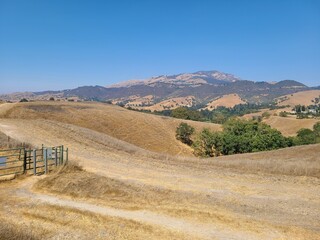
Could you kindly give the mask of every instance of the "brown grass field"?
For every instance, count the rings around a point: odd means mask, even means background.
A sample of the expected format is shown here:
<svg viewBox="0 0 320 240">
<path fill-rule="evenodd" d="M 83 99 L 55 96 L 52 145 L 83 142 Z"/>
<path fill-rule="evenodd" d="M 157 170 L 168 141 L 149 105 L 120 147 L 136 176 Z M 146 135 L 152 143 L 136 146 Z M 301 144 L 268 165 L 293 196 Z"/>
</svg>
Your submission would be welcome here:
<svg viewBox="0 0 320 240">
<path fill-rule="evenodd" d="M 283 135 L 288 136 L 295 136 L 298 130 L 302 128 L 307 128 L 312 129 L 314 124 L 320 121 L 320 119 L 297 119 L 294 117 L 287 117 L 271 116 L 267 119 L 265 119 L 262 121 L 274 128 L 278 129 Z"/>
<path fill-rule="evenodd" d="M 187 122 L 198 130 L 200 130 L 205 127 L 215 130 L 221 130 L 220 125 L 176 119 L 131 111 L 120 107 L 108 104 L 89 103 L 49 102 L 35 102 L 29 103 L 5 104 L 0 111 L 0 117 L 15 119 L 43 119 L 57 121 L 71 124 L 93 130 L 133 144 L 148 150 L 164 153 L 173 154 L 191 155 L 191 149 L 175 139 L 175 130 L 180 122 Z"/>
<path fill-rule="evenodd" d="M 222 97 L 212 101 L 209 103 L 208 103 L 206 108 L 204 109 L 212 110 L 218 107 L 218 106 L 222 106 L 226 107 L 231 108 L 238 104 L 243 104 L 246 102 L 242 100 L 238 94 L 229 94 L 227 95 L 223 95 Z"/>
<path fill-rule="evenodd" d="M 320 119 L 318 118 L 302 119 L 297 119 L 295 115 L 289 115 L 286 117 L 280 117 L 279 114 L 280 112 L 285 111 L 290 112 L 292 108 L 286 108 L 282 109 L 276 109 L 274 110 L 264 109 L 256 113 L 247 114 L 242 117 L 242 118 L 250 120 L 255 116 L 262 116 L 263 112 L 267 112 L 271 115 L 267 118 L 263 118 L 263 122 L 269 125 L 273 128 L 277 129 L 285 136 L 295 136 L 300 129 L 305 128 L 312 129 L 314 124 L 320 121 Z"/>
<path fill-rule="evenodd" d="M 151 106 L 141 108 L 144 109 L 154 111 L 162 111 L 166 109 L 175 109 L 179 107 L 183 107 L 187 106 L 188 107 L 192 106 L 195 100 L 194 96 L 189 96 L 185 97 L 171 98 L 170 99 L 162 101 Z"/>
<path fill-rule="evenodd" d="M 313 100 L 320 97 L 320 90 L 310 90 L 306 91 L 303 91 L 292 94 L 286 95 L 280 98 L 286 97 L 287 99 L 287 100 L 280 102 L 279 105 L 282 106 L 291 105 L 289 106 L 293 107 L 296 105 L 305 105 L 307 106 L 313 104 L 312 100 Z"/>
<path fill-rule="evenodd" d="M 174 135 L 174 124 L 178 124 L 178 120 L 135 112 L 107 105 L 91 103 L 56 103 L 40 102 L 0 107 L 0 131 L 18 142 L 26 142 L 35 146 L 43 144 L 48 146 L 64 144 L 69 147 L 71 164 L 57 169 L 46 176 L 21 176 L 11 181 L 0 181 L 0 239 L 320 239 L 320 145 L 301 146 L 273 151 L 220 157 L 209 159 L 190 158 L 187 151 L 162 150 L 170 145 L 177 145 Z M 162 130 L 159 141 L 150 133 Z M 199 128 L 209 124 L 188 122 Z M 148 138 L 154 139 L 153 147 L 147 147 Z M 186 153 L 176 157 L 168 153 Z M 117 125 L 124 131 L 110 129 Z M 139 135 L 135 137 L 128 128 Z M 143 127 L 139 126 L 139 121 L 143 122 Z M 155 149 L 155 144 L 162 145 Z M 134 140 L 140 143 L 134 145 Z M 162 139 L 170 143 L 163 143 Z M 0 139 L 6 140 L 5 136 Z"/>
</svg>

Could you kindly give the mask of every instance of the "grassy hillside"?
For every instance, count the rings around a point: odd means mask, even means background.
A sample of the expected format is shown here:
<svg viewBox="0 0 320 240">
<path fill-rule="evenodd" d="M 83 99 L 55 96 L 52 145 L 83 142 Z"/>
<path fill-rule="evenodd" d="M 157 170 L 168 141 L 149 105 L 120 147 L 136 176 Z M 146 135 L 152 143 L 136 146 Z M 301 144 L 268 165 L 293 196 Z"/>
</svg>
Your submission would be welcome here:
<svg viewBox="0 0 320 240">
<path fill-rule="evenodd" d="M 287 95 L 284 96 L 279 98 L 279 99 L 283 99 L 279 104 L 280 106 L 284 106 L 289 105 L 292 107 L 296 106 L 297 105 L 304 105 L 309 106 L 307 105 L 315 104 L 311 101 L 313 100 L 320 97 L 320 90 L 310 90 L 306 91 L 303 91 Z"/>
<path fill-rule="evenodd" d="M 297 119 L 294 117 L 287 117 L 271 116 L 267 119 L 265 119 L 262 121 L 274 128 L 278 129 L 283 135 L 288 136 L 295 136 L 298 130 L 302 128 L 307 128 L 312 129 L 314 124 L 320 121 L 319 119 Z"/>
<path fill-rule="evenodd" d="M 214 100 L 208 103 L 206 108 L 204 109 L 212 110 L 220 106 L 222 106 L 230 108 L 234 107 L 234 106 L 239 104 L 243 104 L 246 102 L 242 100 L 238 94 L 227 94 L 229 95 L 225 95 L 220 98 Z"/>
<path fill-rule="evenodd" d="M 25 119 L 44 119 L 57 121 L 83 127 L 103 133 L 124 141 L 128 142 L 145 149 L 158 152 L 173 154 L 191 155 L 192 150 L 187 146 L 181 143 L 175 139 L 175 130 L 179 123 L 183 122 L 187 122 L 198 130 L 207 127 L 213 130 L 219 130 L 221 125 L 176 119 L 148 114 L 132 111 L 113 105 L 96 103 L 55 102 L 30 102 L 26 103 L 8 104 L 11 106 L 0 112 L 0 117 L 6 118 Z"/>
</svg>

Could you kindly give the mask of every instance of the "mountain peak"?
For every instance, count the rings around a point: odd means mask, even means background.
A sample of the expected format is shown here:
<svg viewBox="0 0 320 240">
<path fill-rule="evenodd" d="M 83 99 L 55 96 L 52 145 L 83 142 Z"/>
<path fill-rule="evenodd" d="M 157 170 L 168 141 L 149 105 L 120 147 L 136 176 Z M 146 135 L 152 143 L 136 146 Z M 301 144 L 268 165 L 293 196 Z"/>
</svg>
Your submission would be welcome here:
<svg viewBox="0 0 320 240">
<path fill-rule="evenodd" d="M 200 71 L 193 73 L 183 73 L 175 75 L 161 75 L 157 76 L 144 80 L 131 80 L 124 82 L 108 86 L 108 88 L 130 87 L 138 85 L 154 86 L 158 84 L 168 84 L 182 86 L 197 86 L 207 84 L 211 85 L 214 84 L 221 84 L 233 82 L 241 80 L 241 79 L 231 74 L 222 72 L 215 70 L 211 71 Z"/>
</svg>

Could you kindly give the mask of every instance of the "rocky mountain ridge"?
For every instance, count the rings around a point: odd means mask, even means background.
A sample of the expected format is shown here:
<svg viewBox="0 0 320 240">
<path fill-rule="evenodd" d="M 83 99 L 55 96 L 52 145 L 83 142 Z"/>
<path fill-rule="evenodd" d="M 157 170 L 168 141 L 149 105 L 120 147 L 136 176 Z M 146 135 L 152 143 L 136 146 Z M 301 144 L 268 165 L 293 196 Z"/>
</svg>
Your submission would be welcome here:
<svg viewBox="0 0 320 240">
<path fill-rule="evenodd" d="M 293 80 L 285 80 L 278 82 L 257 82 L 248 80 L 244 80 L 231 74 L 217 71 L 199 71 L 194 73 L 184 73 L 170 76 L 164 75 L 155 77 L 142 81 L 128 81 L 106 87 L 100 86 L 83 86 L 73 89 L 57 91 L 30 92 L 26 93 L 19 93 L 0 95 L 0 99 L 7 101 L 18 101 L 22 98 L 26 98 L 30 100 L 46 100 L 53 98 L 60 100 L 88 101 L 92 100 L 101 101 L 109 101 L 117 104 L 130 105 L 130 102 L 141 102 L 141 105 L 151 105 L 174 98 L 185 98 L 191 96 L 194 98 L 194 104 L 198 104 L 207 103 L 219 97 L 230 94 L 237 94 L 243 101 L 247 102 L 256 103 L 269 102 L 281 96 L 301 91 L 312 89 L 301 83 Z M 147 99 L 145 102 L 140 99 Z"/>
</svg>

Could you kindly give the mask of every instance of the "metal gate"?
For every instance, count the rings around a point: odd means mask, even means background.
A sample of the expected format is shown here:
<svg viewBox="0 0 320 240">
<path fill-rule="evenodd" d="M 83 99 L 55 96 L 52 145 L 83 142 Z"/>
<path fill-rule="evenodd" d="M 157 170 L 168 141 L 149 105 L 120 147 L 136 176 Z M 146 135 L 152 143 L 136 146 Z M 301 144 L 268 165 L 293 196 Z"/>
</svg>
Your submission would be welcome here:
<svg viewBox="0 0 320 240">
<path fill-rule="evenodd" d="M 68 161 L 68 148 L 64 149 L 63 145 L 59 146 L 51 147 L 44 147 L 37 149 L 28 149 L 24 148 L 8 149 L 0 150 L 0 176 L 10 175 L 15 174 L 31 173 L 35 175 L 44 174 L 48 173 L 51 170 L 58 165 L 62 165 Z"/>
</svg>

